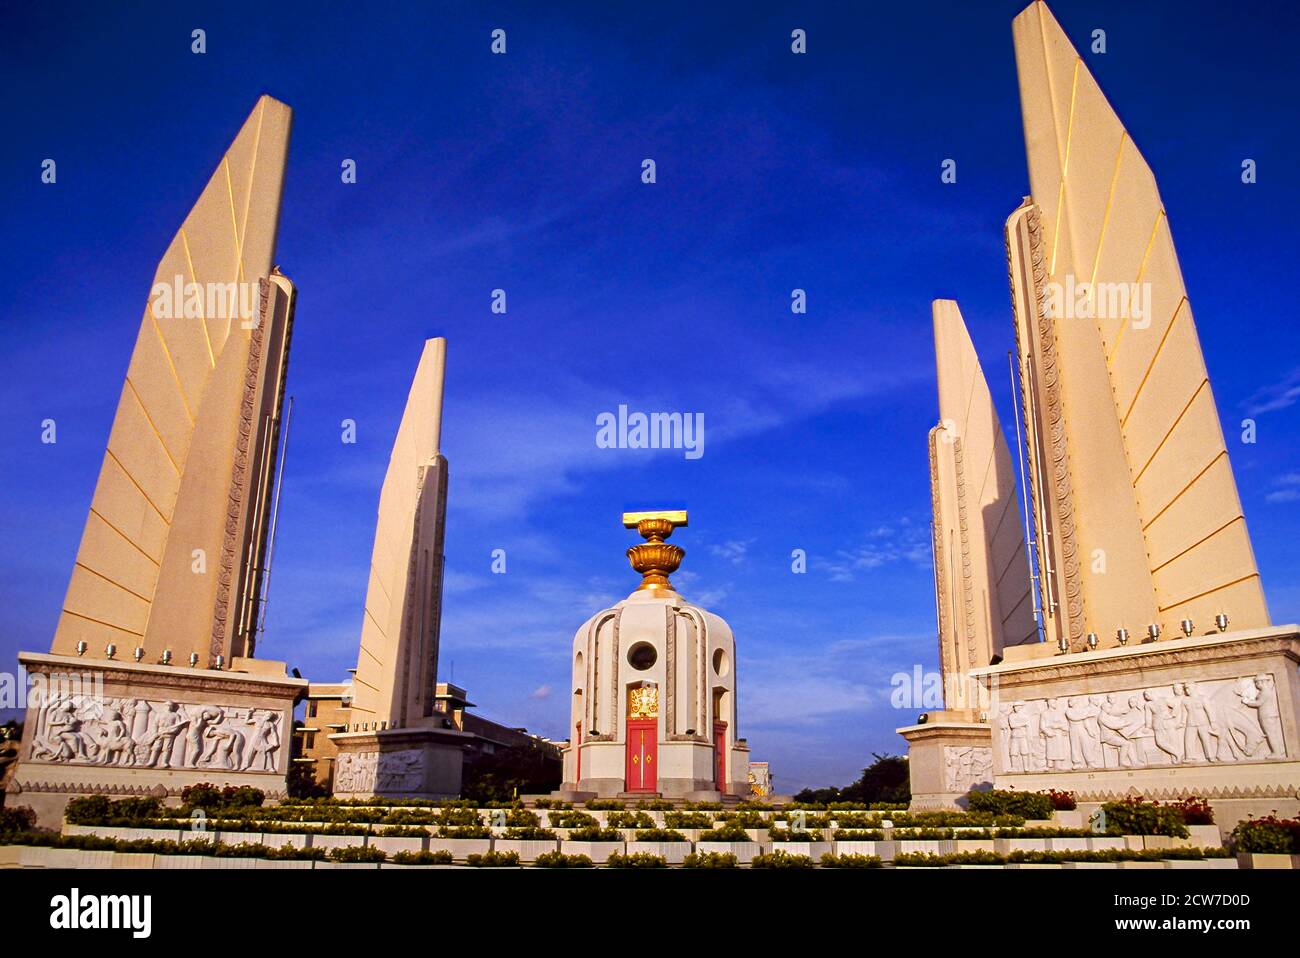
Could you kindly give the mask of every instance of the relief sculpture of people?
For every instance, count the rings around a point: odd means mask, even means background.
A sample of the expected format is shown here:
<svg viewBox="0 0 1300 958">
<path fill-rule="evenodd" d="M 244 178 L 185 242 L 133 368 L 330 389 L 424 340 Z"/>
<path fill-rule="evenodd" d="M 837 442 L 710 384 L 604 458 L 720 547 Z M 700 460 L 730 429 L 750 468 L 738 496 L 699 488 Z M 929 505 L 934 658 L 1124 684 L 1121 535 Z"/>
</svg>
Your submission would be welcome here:
<svg viewBox="0 0 1300 958">
<path fill-rule="evenodd" d="M 992 787 L 992 748 L 979 746 L 944 746 L 945 774 L 945 789 L 950 792 L 965 793 L 976 787 Z"/>
<path fill-rule="evenodd" d="M 1109 693 L 1001 703 L 992 719 L 1001 769 L 1010 772 L 1078 771 L 1255 761 L 1286 758 L 1286 749 L 1274 676 L 1268 673 L 1225 680 L 1176 682 L 1167 685 Z"/>
<path fill-rule="evenodd" d="M 31 760 L 106 766 L 275 772 L 282 743 L 280 712 L 276 710 L 125 698 L 103 699 L 86 695 L 56 696 L 38 710 L 30 755 Z"/>
</svg>

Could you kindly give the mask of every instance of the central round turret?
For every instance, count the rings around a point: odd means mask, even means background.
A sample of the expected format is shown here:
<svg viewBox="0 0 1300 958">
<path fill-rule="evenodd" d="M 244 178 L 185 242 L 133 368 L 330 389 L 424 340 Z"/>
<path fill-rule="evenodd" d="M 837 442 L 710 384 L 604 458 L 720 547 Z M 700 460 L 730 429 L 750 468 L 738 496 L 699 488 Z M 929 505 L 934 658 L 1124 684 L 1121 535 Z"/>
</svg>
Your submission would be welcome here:
<svg viewBox="0 0 1300 958">
<path fill-rule="evenodd" d="M 627 559 L 643 580 L 629 596 L 588 619 L 576 633 L 573 644 L 570 743 L 565 751 L 564 793 L 601 797 L 662 795 L 716 801 L 724 794 L 748 794 L 748 747 L 736 737 L 736 677 L 734 639 L 729 625 L 720 617 L 683 599 L 668 578 L 681 564 L 685 550 L 664 541 L 678 528 L 688 525 L 684 510 L 624 514 L 623 523 L 647 540 L 627 549 Z"/>
</svg>

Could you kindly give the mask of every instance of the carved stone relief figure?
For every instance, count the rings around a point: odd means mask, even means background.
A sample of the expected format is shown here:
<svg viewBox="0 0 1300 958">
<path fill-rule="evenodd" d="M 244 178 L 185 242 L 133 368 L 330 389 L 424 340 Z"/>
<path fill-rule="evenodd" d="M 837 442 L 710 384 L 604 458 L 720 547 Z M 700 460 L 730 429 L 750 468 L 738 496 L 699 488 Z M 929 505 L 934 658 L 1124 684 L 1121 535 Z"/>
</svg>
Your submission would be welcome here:
<svg viewBox="0 0 1300 958">
<path fill-rule="evenodd" d="M 1257 718 L 1268 746 L 1270 758 L 1285 758 L 1281 720 L 1273 676 L 1266 673 L 1255 676 L 1253 683 L 1255 688 L 1249 700 L 1243 700 L 1244 704 L 1257 711 Z"/>
<path fill-rule="evenodd" d="M 1001 769 L 1012 772 L 1074 771 L 1285 759 L 1286 753 L 1277 692 L 1271 673 L 1252 676 L 1198 681 L 1181 681 L 1167 685 L 1095 695 L 1069 696 L 1063 709 L 1059 698 L 999 702 L 995 728 L 995 744 Z"/>
<path fill-rule="evenodd" d="M 944 746 L 945 772 L 945 791 L 964 793 L 979 785 L 989 786 L 992 781 L 992 748 L 982 746 Z"/>
<path fill-rule="evenodd" d="M 1054 698 L 1047 701 L 1047 707 L 1040 717 L 1039 726 L 1045 748 L 1045 762 L 1049 770 L 1070 769 L 1070 726 L 1065 710 L 1060 707 L 1060 700 Z"/>
<path fill-rule="evenodd" d="M 55 698 L 38 710 L 30 755 L 31 760 L 123 767 L 275 771 L 282 743 L 279 732 L 280 714 L 275 710 L 262 710 L 206 704 L 185 706 L 173 701 L 159 702 L 133 698 L 96 699 L 86 695 Z M 252 726 L 256 746 L 245 755 L 246 727 Z"/>
<path fill-rule="evenodd" d="M 375 752 L 365 752 L 361 753 L 346 752 L 339 754 L 335 770 L 335 791 L 349 793 L 366 793 L 375 791 L 379 754 Z"/>
</svg>

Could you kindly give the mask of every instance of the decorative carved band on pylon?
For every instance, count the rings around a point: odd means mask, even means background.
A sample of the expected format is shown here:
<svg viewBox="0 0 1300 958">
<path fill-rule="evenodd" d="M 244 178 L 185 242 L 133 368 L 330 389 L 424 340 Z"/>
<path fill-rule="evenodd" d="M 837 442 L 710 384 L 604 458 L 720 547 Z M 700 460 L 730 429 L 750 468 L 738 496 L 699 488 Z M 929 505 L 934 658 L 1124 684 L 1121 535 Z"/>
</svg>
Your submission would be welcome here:
<svg viewBox="0 0 1300 958">
<path fill-rule="evenodd" d="M 1037 332 L 1036 344 L 1021 343 L 1020 322 L 1015 323 L 1018 352 L 1031 363 L 1036 346 L 1039 378 L 1045 403 L 1044 416 L 1031 418 L 1039 403 L 1033 393 L 1033 384 L 1021 369 L 1022 406 L 1027 423 L 1032 422 L 1044 445 L 1047 462 L 1039 463 L 1045 481 L 1050 482 L 1049 489 L 1035 489 L 1032 477 L 1030 494 L 1040 501 L 1052 520 L 1053 530 L 1042 529 L 1036 512 L 1034 522 L 1041 555 L 1054 567 L 1050 539 L 1055 537 L 1059 548 L 1063 599 L 1070 647 L 1076 650 L 1084 648 L 1084 605 L 1075 521 L 1068 446 L 1060 385 L 1054 321 L 1046 306 L 1047 271 L 1043 241 L 1040 209 L 1027 197 L 1017 213 L 1024 211 L 1023 223 L 1028 242 L 1029 267 L 1026 277 L 1030 302 L 1024 304 L 1034 312 L 1023 319 Z M 1016 302 L 1012 228 L 1006 234 L 1009 281 L 1011 285 L 1013 307 Z M 1040 582 L 1048 574 L 1048 570 L 1040 570 Z M 1032 446 L 1027 453 L 1033 458 Z"/>
<path fill-rule="evenodd" d="M 957 663 L 948 661 L 945 650 L 945 637 L 948 633 L 947 563 L 940 520 L 941 514 L 937 450 L 938 433 L 946 428 L 941 424 L 932 428 L 929 433 L 929 455 L 932 508 L 932 542 L 938 637 L 939 662 L 946 689 L 949 667 L 957 669 Z M 946 706 L 953 707 L 953 703 L 944 701 Z"/>
<path fill-rule="evenodd" d="M 218 573 L 218 583 L 209 650 L 209 666 L 223 653 L 232 603 L 232 586 L 237 551 L 237 539 L 244 515 L 246 482 L 249 456 L 249 445 L 256 405 L 264 332 L 269 323 L 267 314 L 270 296 L 270 282 L 263 276 L 259 281 L 259 321 L 252 328 L 239 413 L 238 431 L 227 506 L 226 519 Z"/>
</svg>

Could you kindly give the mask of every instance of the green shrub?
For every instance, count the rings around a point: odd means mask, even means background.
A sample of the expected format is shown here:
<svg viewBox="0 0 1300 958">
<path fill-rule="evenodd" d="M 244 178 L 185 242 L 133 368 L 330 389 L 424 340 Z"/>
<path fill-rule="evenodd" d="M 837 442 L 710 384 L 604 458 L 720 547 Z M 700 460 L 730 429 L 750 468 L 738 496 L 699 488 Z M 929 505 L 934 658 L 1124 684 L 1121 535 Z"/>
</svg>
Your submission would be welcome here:
<svg viewBox="0 0 1300 958">
<path fill-rule="evenodd" d="M 717 817 L 718 822 L 737 824 L 746 828 L 768 828 L 770 824 L 767 819 L 756 812 L 748 811 L 746 812 L 735 812 L 725 813 Z"/>
<path fill-rule="evenodd" d="M 637 808 L 652 811 L 665 811 L 670 810 L 674 807 L 672 802 L 661 799 L 653 799 L 639 801 Z"/>
<path fill-rule="evenodd" d="M 704 811 L 721 811 L 724 807 L 723 803 L 710 801 L 701 801 L 699 802 L 685 802 L 683 807 L 689 810 Z"/>
<path fill-rule="evenodd" d="M 420 838 L 429 837 L 430 833 L 427 828 L 411 826 L 393 826 L 386 829 L 380 834 L 390 837 L 411 837 Z"/>
<path fill-rule="evenodd" d="M 602 828 L 594 826 L 573 830 L 569 835 L 569 840 L 584 842 L 623 842 L 623 836 L 621 832 L 613 828 Z"/>
<path fill-rule="evenodd" d="M 268 849 L 266 857 L 271 860 L 324 860 L 327 855 L 327 849 L 321 848 L 302 848 L 288 843 L 280 847 Z"/>
<path fill-rule="evenodd" d="M 596 818 L 583 811 L 565 811 L 551 812 L 548 816 L 549 825 L 554 828 L 561 828 L 572 829 L 590 827 L 595 827 L 599 824 Z"/>
<path fill-rule="evenodd" d="M 884 841 L 884 831 L 876 829 L 837 829 L 832 833 L 834 839 L 838 841 Z"/>
<path fill-rule="evenodd" d="M 736 856 L 730 853 L 708 852 L 704 853 L 693 853 L 686 856 L 682 867 L 696 869 L 717 869 L 738 868 L 738 862 Z"/>
<path fill-rule="evenodd" d="M 636 840 L 640 842 L 683 842 L 688 841 L 682 833 L 672 829 L 665 829 L 652 828 L 636 831 Z"/>
<path fill-rule="evenodd" d="M 483 822 L 476 809 L 455 807 L 440 810 L 433 821 L 440 826 L 447 827 L 474 826 L 482 826 Z"/>
<path fill-rule="evenodd" d="M 665 826 L 669 828 L 681 828 L 708 829 L 714 824 L 712 816 L 701 812 L 690 812 L 670 811 L 665 814 Z"/>
<path fill-rule="evenodd" d="M 244 842 L 236 844 L 213 844 L 211 853 L 214 857 L 229 858 L 266 858 L 271 850 L 266 845 L 259 843 Z"/>
<path fill-rule="evenodd" d="M 209 783 L 200 783 L 182 788 L 181 799 L 182 806 L 187 809 L 201 808 L 208 812 L 223 809 L 250 807 L 259 807 L 264 803 L 265 795 L 263 791 L 249 786 L 228 786 L 221 788 Z"/>
<path fill-rule="evenodd" d="M 626 806 L 624 802 L 620 800 L 606 799 L 594 799 L 586 802 L 585 807 L 590 810 L 619 811 L 624 810 Z"/>
<path fill-rule="evenodd" d="M 923 853 L 902 853 L 895 856 L 893 862 L 896 867 L 947 867 L 947 856 Z"/>
<path fill-rule="evenodd" d="M 21 832 L 33 830 L 36 820 L 36 814 L 32 808 L 24 806 L 16 807 L 0 807 L 0 837 L 6 837 Z"/>
<path fill-rule="evenodd" d="M 773 827 L 769 831 L 769 839 L 774 842 L 811 842 L 821 840 L 818 836 L 810 832 Z"/>
<path fill-rule="evenodd" d="M 807 855 L 791 854 L 781 850 L 776 850 L 770 853 L 756 855 L 750 862 L 750 867 L 756 869 L 799 869 L 814 868 L 813 859 Z"/>
<path fill-rule="evenodd" d="M 646 811 L 636 811 L 609 812 L 606 825 L 613 828 L 637 828 L 646 829 L 655 827 L 655 821 Z"/>
<path fill-rule="evenodd" d="M 394 854 L 390 859 L 392 863 L 402 865 L 446 865 L 453 863 L 453 855 L 447 851 L 402 851 Z"/>
<path fill-rule="evenodd" d="M 472 867 L 517 867 L 519 863 L 519 855 L 514 852 L 504 852 L 490 851 L 483 854 L 470 854 L 466 860 L 468 865 Z"/>
<path fill-rule="evenodd" d="M 65 810 L 65 819 L 69 824 L 84 825 L 101 824 L 107 820 L 111 803 L 107 796 L 97 794 L 73 798 L 69 801 Z"/>
<path fill-rule="evenodd" d="M 709 831 L 701 833 L 699 840 L 714 842 L 747 842 L 752 840 L 745 828 L 734 822 L 726 822 L 719 824 Z"/>
<path fill-rule="evenodd" d="M 555 851 L 541 854 L 536 859 L 534 865 L 540 868 L 593 868 L 593 861 L 586 855 L 568 855 Z"/>
<path fill-rule="evenodd" d="M 663 857 L 643 852 L 630 854 L 615 853 L 611 855 L 606 862 L 606 866 L 612 868 L 628 868 L 633 869 L 656 868 L 667 868 L 667 862 Z"/>
<path fill-rule="evenodd" d="M 505 818 L 505 825 L 510 828 L 537 828 L 541 824 L 538 814 L 522 808 L 515 808 L 508 812 Z"/>
<path fill-rule="evenodd" d="M 847 854 L 838 855 L 828 852 L 821 856 L 821 866 L 827 868 L 879 868 L 883 867 L 880 857 L 875 855 Z"/>
<path fill-rule="evenodd" d="M 382 862 L 386 860 L 387 855 L 382 849 L 366 846 L 346 846 L 329 849 L 328 856 L 331 861 L 349 863 L 359 863 Z"/>
<path fill-rule="evenodd" d="M 465 825 L 440 828 L 437 833 L 440 838 L 463 839 L 482 839 L 491 837 L 491 831 L 487 826 L 480 825 Z"/>
<path fill-rule="evenodd" d="M 163 809 L 160 799 L 150 797 L 131 797 L 113 801 L 102 795 L 91 795 L 71 799 L 65 811 L 65 820 L 71 824 L 88 825 L 142 825 L 146 820 L 162 817 Z"/>
<path fill-rule="evenodd" d="M 1300 854 L 1300 819 L 1278 819 L 1274 815 L 1262 818 L 1245 820 L 1236 825 L 1229 840 L 1233 849 L 1239 852 L 1285 854 Z"/>
<path fill-rule="evenodd" d="M 537 827 L 511 827 L 506 829 L 502 837 L 509 840 L 549 840 L 556 839 L 556 834 L 553 830 Z"/>
<path fill-rule="evenodd" d="M 967 807 L 970 812 L 984 812 L 996 815 L 1016 815 L 1028 819 L 1049 819 L 1054 809 L 1052 797 L 1046 793 L 1036 793 L 994 789 L 985 791 L 971 791 L 967 796 Z"/>
<path fill-rule="evenodd" d="M 1102 810 L 1105 818 L 1107 834 L 1115 835 L 1164 835 L 1183 838 L 1189 835 L 1181 809 L 1176 806 L 1144 801 L 1141 796 L 1133 796 L 1117 802 L 1103 803 Z"/>
</svg>

